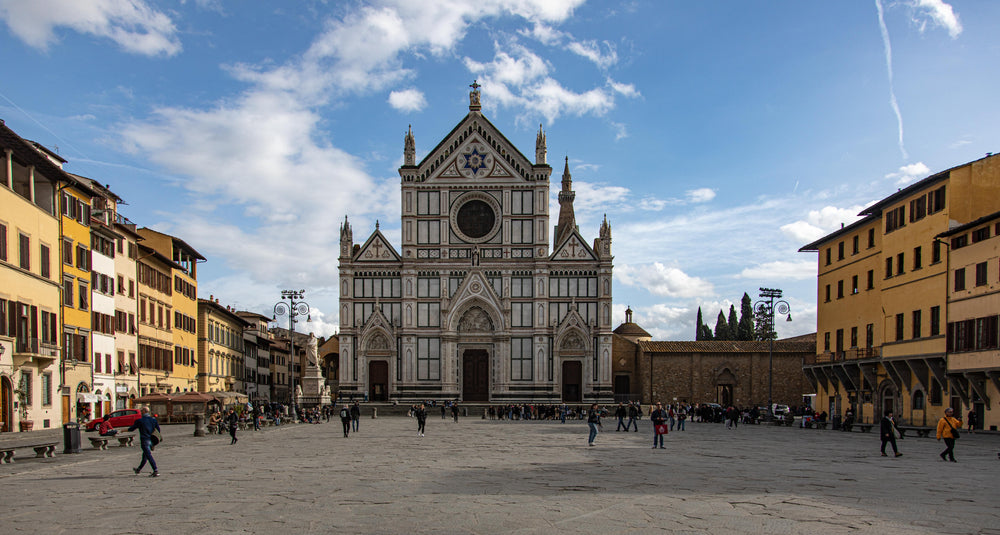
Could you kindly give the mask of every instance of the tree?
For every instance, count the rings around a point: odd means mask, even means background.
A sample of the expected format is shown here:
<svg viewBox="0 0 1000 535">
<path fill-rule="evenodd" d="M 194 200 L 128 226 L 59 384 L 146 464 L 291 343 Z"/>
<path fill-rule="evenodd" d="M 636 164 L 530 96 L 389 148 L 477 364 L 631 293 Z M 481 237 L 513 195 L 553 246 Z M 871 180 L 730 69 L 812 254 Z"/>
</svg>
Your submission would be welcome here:
<svg viewBox="0 0 1000 535">
<path fill-rule="evenodd" d="M 703 324 L 701 327 L 701 340 L 709 341 L 713 339 L 713 334 L 711 328 L 708 326 Z"/>
<path fill-rule="evenodd" d="M 728 323 L 725 314 L 720 310 L 714 332 L 714 336 L 716 340 L 730 340 Z"/>
<path fill-rule="evenodd" d="M 729 340 L 738 340 L 738 323 L 734 305 L 730 305 L 730 310 L 728 316 L 728 326 Z"/>
<path fill-rule="evenodd" d="M 741 302 L 741 309 L 740 318 L 737 330 L 737 339 L 747 341 L 755 340 L 754 323 L 754 315 L 752 305 L 752 300 L 748 294 L 744 293 Z"/>
<path fill-rule="evenodd" d="M 703 324 L 703 317 L 701 307 L 699 307 L 697 312 L 696 325 L 696 336 L 695 340 L 698 341 L 702 340 L 703 328 L 702 330 Z"/>
<path fill-rule="evenodd" d="M 776 339 L 776 334 L 771 327 L 771 317 L 766 315 L 755 315 L 754 317 L 755 331 L 757 335 L 757 339 L 764 341 Z"/>
</svg>

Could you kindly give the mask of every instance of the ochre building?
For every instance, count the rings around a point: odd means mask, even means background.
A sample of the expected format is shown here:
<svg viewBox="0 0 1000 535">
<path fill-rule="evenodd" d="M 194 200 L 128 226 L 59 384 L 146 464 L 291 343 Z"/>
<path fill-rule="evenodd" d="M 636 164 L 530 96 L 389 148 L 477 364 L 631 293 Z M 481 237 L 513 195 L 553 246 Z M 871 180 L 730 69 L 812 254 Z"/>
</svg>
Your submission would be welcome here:
<svg viewBox="0 0 1000 535">
<path fill-rule="evenodd" d="M 997 336 L 988 309 L 982 308 L 996 289 L 997 259 L 986 242 L 1000 230 L 979 219 L 1000 211 L 1000 156 L 990 156 L 932 175 L 896 192 L 862 211 L 862 219 L 799 249 L 803 252 L 818 252 L 818 309 L 816 353 L 808 358 L 803 369 L 816 387 L 818 405 L 832 415 L 842 415 L 850 408 L 862 422 L 877 421 L 886 410 L 892 410 L 907 424 L 934 425 L 948 405 L 964 415 L 971 409 L 984 414 L 979 420 L 997 423 L 988 399 L 991 385 L 996 388 Z M 972 318 L 974 329 L 979 329 L 978 318 L 984 318 L 972 349 L 953 362 L 948 324 Z M 983 269 L 984 283 L 973 285 L 973 271 Z M 959 287 L 954 284 L 961 269 L 968 286 Z M 965 243 L 985 243 L 962 252 Z M 957 254 L 956 270 L 948 268 Z M 951 236 L 947 231 L 965 227 Z"/>
</svg>

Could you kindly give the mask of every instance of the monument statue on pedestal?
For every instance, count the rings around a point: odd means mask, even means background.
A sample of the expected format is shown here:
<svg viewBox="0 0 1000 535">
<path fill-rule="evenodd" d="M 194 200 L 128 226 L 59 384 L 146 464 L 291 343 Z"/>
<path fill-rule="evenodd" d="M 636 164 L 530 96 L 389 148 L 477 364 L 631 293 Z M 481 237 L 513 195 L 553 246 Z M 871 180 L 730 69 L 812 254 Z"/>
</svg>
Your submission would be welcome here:
<svg viewBox="0 0 1000 535">
<path fill-rule="evenodd" d="M 297 401 L 300 406 L 322 406 L 331 404 L 330 391 L 325 382 L 319 362 L 318 349 L 318 340 L 313 333 L 310 333 L 308 342 L 305 344 L 307 361 L 301 382 L 296 391 Z"/>
</svg>

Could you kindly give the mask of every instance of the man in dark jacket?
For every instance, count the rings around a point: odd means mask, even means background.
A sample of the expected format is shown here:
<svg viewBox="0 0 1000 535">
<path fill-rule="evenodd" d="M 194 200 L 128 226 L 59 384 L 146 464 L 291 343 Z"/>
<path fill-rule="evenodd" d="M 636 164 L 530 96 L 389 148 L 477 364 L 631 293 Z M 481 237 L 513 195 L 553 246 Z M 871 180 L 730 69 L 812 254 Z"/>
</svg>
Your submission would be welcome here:
<svg viewBox="0 0 1000 535">
<path fill-rule="evenodd" d="M 903 455 L 898 452 L 895 435 L 897 431 L 893 417 L 893 413 L 892 410 L 886 410 L 885 415 L 882 419 L 880 424 L 881 446 L 881 455 L 886 457 L 886 445 L 891 443 L 895 458 Z"/>
<path fill-rule="evenodd" d="M 153 435 L 154 431 L 159 432 L 160 430 L 157 419 L 149 415 L 149 409 L 145 407 L 140 408 L 141 417 L 132 424 L 128 430 L 133 431 L 138 429 L 140 438 L 140 445 L 142 452 L 142 460 L 138 467 L 133 469 L 135 474 L 139 474 L 148 461 L 153 471 L 150 477 L 158 477 L 158 471 L 156 463 L 151 454 L 153 443 Z"/>
<path fill-rule="evenodd" d="M 628 429 L 625 425 L 624 420 L 627 413 L 623 403 L 620 402 L 618 406 L 615 411 L 615 417 L 617 418 L 618 424 L 616 428 L 616 432 L 621 431 L 624 426 L 627 433 Z"/>
<path fill-rule="evenodd" d="M 654 439 L 652 448 L 654 449 L 658 447 L 664 450 L 663 437 L 666 432 L 666 427 L 665 425 L 669 414 L 663 408 L 661 403 L 657 403 L 655 408 L 651 413 L 650 417 L 654 428 Z"/>
<path fill-rule="evenodd" d="M 343 426 L 344 438 L 348 437 L 351 429 L 351 411 L 347 404 L 344 404 L 340 410 L 340 418 Z"/>
<path fill-rule="evenodd" d="M 361 413 L 359 404 L 356 400 L 355 403 L 351 406 L 350 411 L 351 420 L 352 424 L 352 431 L 358 432 L 359 428 L 359 422 Z"/>
<path fill-rule="evenodd" d="M 231 437 L 231 445 L 234 445 L 238 440 L 236 436 L 236 432 L 238 427 L 239 421 L 239 417 L 235 411 L 235 410 L 231 408 L 228 413 L 227 420 L 228 427 Z"/>
<path fill-rule="evenodd" d="M 418 435 L 422 437 L 424 434 L 425 426 L 427 415 L 425 408 L 425 406 L 422 402 L 414 412 L 414 416 L 416 417 L 418 424 Z"/>
</svg>

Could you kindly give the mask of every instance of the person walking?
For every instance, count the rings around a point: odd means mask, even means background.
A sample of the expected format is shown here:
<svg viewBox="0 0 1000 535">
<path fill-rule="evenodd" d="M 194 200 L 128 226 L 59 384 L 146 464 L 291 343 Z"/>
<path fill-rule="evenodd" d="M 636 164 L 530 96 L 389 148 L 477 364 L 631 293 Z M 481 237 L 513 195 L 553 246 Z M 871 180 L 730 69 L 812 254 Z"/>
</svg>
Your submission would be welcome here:
<svg viewBox="0 0 1000 535">
<path fill-rule="evenodd" d="M 628 419 L 625 429 L 626 433 L 630 427 L 634 426 L 634 432 L 638 432 L 638 425 L 637 423 L 640 416 L 640 408 L 637 402 L 633 402 L 629 404 L 627 409 Z"/>
<path fill-rule="evenodd" d="M 597 403 L 593 403 L 591 407 L 588 416 L 588 424 L 590 431 L 588 442 L 588 446 L 595 446 L 594 442 L 598 433 L 598 427 L 601 427 L 600 414 L 599 408 Z"/>
<path fill-rule="evenodd" d="M 355 403 L 351 406 L 350 411 L 351 423 L 353 432 L 358 432 L 359 428 L 359 422 L 361 413 L 359 404 L 356 400 Z"/>
<path fill-rule="evenodd" d="M 252 415 L 254 428 L 255 432 L 260 430 L 260 410 L 258 405 L 253 405 Z"/>
<path fill-rule="evenodd" d="M 427 414 L 425 409 L 425 405 L 421 403 L 414 412 L 414 416 L 416 417 L 418 424 L 418 436 L 424 437 Z"/>
<path fill-rule="evenodd" d="M 677 419 L 677 431 L 685 431 L 685 422 L 687 418 L 687 412 L 685 407 L 682 403 L 678 408 L 676 415 Z"/>
<path fill-rule="evenodd" d="M 663 409 L 662 404 L 657 402 L 653 411 L 651 411 L 651 420 L 653 424 L 654 432 L 654 439 L 652 449 L 656 449 L 658 444 L 660 449 L 665 449 L 663 443 L 663 436 L 667 433 L 668 429 L 666 424 L 668 416 L 667 412 Z"/>
<path fill-rule="evenodd" d="M 884 416 L 881 421 L 880 427 L 881 443 L 881 456 L 887 456 L 886 449 L 886 444 L 891 444 L 895 457 L 899 457 L 903 454 L 898 452 L 896 441 L 896 436 L 897 430 L 893 416 L 893 410 L 887 409 Z"/>
<path fill-rule="evenodd" d="M 235 445 L 238 440 L 236 436 L 236 430 L 237 432 L 239 418 L 234 409 L 231 408 L 227 416 L 227 421 L 229 432 L 231 436 L 231 445 Z"/>
<path fill-rule="evenodd" d="M 453 421 L 457 423 L 459 418 L 459 410 L 458 403 L 457 401 L 452 403 L 451 408 L 452 415 L 453 417 Z"/>
<path fill-rule="evenodd" d="M 969 411 L 967 418 L 968 426 L 968 431 L 974 435 L 977 425 L 977 415 L 975 409 Z"/>
<path fill-rule="evenodd" d="M 615 416 L 617 420 L 618 424 L 616 428 L 616 432 L 620 432 L 625 425 L 624 419 L 627 413 L 623 403 L 620 402 L 618 406 L 615 411 Z M 629 431 L 626 427 L 625 432 Z"/>
<path fill-rule="evenodd" d="M 345 402 L 340 411 L 339 415 L 343 426 L 343 432 L 346 439 L 349 435 L 351 428 L 352 417 L 351 416 L 351 410 Z"/>
<path fill-rule="evenodd" d="M 158 477 L 158 469 L 155 461 L 152 456 L 151 452 L 153 447 L 154 431 L 158 437 L 160 430 L 157 419 L 150 415 L 148 407 L 145 406 L 140 409 L 141 417 L 137 420 L 129 427 L 128 431 L 134 431 L 138 429 L 142 454 L 141 464 L 136 468 L 132 469 L 137 476 L 148 462 L 153 471 L 149 477 Z"/>
<path fill-rule="evenodd" d="M 957 462 L 954 455 L 954 451 L 955 440 L 959 438 L 959 434 L 958 429 L 962 427 L 961 420 L 953 417 L 954 411 L 951 407 L 945 409 L 944 415 L 939 421 L 937 426 L 936 435 L 937 440 L 945 440 L 946 449 L 939 454 L 943 461 Z"/>
</svg>

